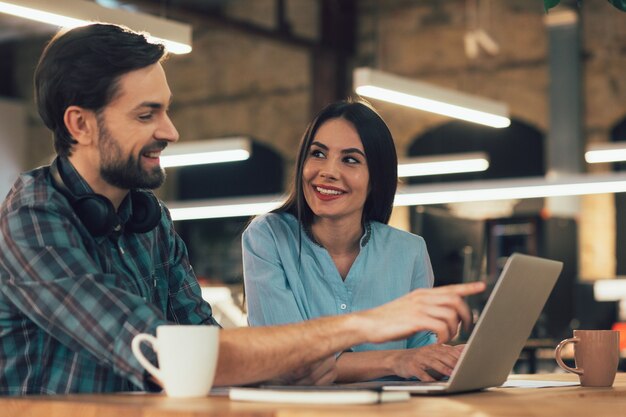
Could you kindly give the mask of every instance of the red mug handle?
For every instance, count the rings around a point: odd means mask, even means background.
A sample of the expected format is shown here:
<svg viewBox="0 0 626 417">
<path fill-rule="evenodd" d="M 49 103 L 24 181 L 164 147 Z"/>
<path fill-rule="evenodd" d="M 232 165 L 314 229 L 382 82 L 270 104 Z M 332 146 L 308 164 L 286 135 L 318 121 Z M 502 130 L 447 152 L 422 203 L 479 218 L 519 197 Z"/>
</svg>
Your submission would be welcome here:
<svg viewBox="0 0 626 417">
<path fill-rule="evenodd" d="M 581 340 L 576 337 L 572 337 L 574 338 L 569 338 L 564 340 L 559 343 L 555 350 L 555 355 L 557 363 L 560 367 L 566 371 L 574 373 L 578 375 L 583 375 L 584 370 L 577 368 L 572 368 L 566 365 L 563 361 L 561 357 L 561 351 L 564 346 L 569 343 L 577 343 Z"/>
</svg>

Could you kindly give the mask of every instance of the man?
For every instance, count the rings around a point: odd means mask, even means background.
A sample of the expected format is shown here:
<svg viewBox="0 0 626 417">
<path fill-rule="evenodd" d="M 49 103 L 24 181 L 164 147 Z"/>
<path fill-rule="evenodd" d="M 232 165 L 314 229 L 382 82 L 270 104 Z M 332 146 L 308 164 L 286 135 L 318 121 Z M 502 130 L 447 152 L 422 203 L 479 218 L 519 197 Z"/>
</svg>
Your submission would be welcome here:
<svg viewBox="0 0 626 417">
<path fill-rule="evenodd" d="M 58 158 L 50 165 L 25 173 L 17 180 L 0 209 L 0 394 L 50 394 L 80 392 L 104 392 L 151 389 L 155 387 L 131 352 L 131 341 L 137 333 L 155 333 L 156 327 L 163 324 L 216 324 L 209 305 L 202 300 L 200 289 L 188 261 L 185 245 L 175 232 L 169 214 L 148 189 L 158 188 L 166 178 L 158 157 L 167 144 L 178 140 L 178 134 L 167 113 L 172 98 L 161 63 L 165 53 L 162 45 L 148 43 L 143 35 L 114 25 L 96 24 L 57 34 L 45 48 L 35 73 L 35 92 L 39 114 L 53 132 Z M 471 316 L 461 297 L 483 290 L 483 285 L 475 284 L 415 292 L 378 308 L 339 317 L 325 318 L 288 326 L 221 330 L 216 385 L 249 383 L 279 377 L 301 378 L 313 383 L 331 383 L 334 377 L 334 354 L 356 344 L 404 338 L 420 330 L 432 329 L 443 343 L 455 334 L 459 321 L 469 322 Z"/>
</svg>

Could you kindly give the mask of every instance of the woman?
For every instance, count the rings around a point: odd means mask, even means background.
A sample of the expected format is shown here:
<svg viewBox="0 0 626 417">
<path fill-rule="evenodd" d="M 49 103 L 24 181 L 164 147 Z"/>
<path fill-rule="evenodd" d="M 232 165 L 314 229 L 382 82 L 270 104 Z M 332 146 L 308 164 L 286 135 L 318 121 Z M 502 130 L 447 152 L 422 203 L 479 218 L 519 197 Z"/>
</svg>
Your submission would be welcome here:
<svg viewBox="0 0 626 417">
<path fill-rule="evenodd" d="M 331 104 L 322 110 L 308 127 L 301 142 L 296 167 L 295 180 L 287 200 L 280 208 L 253 220 L 243 235 L 244 274 L 250 326 L 275 325 L 372 308 L 399 297 L 414 289 L 432 287 L 434 279 L 425 244 L 421 237 L 388 226 L 397 184 L 397 157 L 392 137 L 384 121 L 367 102 L 359 100 L 348 100 Z M 450 375 L 462 348 L 438 344 L 434 335 L 429 332 L 420 332 L 408 339 L 376 345 L 359 345 L 337 357 L 337 380 L 343 382 L 370 380 L 390 375 L 432 381 L 435 375 Z"/>
</svg>

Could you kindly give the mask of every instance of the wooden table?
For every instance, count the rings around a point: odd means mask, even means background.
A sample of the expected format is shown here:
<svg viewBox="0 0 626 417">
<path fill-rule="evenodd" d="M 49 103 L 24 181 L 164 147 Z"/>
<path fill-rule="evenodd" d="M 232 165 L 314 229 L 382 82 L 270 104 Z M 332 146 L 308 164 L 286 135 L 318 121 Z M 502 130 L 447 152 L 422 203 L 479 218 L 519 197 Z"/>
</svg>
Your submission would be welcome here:
<svg viewBox="0 0 626 417">
<path fill-rule="evenodd" d="M 568 387 L 531 389 L 511 388 L 497 388 L 475 393 L 438 397 L 414 396 L 407 402 L 376 405 L 343 406 L 262 404 L 258 403 L 230 402 L 226 397 L 210 397 L 195 399 L 169 399 L 162 395 L 142 394 L 82 395 L 16 397 L 0 397 L 0 416 L 5 417 L 105 417 L 177 416 L 182 417 L 202 416 L 283 417 L 307 417 L 320 416 L 324 417 L 413 416 L 433 417 L 464 416 L 482 417 L 499 416 L 533 417 L 556 416 L 580 417 L 599 416 L 626 416 L 626 373 L 619 373 L 613 388 L 598 388 Z M 551 374 L 547 375 L 520 375 L 513 378 L 576 381 L 576 377 L 572 375 Z"/>
</svg>

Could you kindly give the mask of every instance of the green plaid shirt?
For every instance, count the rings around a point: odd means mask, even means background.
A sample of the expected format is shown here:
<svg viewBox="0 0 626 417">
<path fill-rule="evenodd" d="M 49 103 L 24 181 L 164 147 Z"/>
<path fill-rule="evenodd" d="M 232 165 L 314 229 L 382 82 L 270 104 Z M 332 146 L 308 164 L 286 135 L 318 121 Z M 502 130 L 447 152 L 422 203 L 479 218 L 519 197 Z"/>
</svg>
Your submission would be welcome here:
<svg viewBox="0 0 626 417">
<path fill-rule="evenodd" d="M 186 247 L 174 230 L 168 211 L 163 207 L 161 221 L 154 230 L 143 234 L 123 233 L 97 238 L 92 237 L 75 214 L 66 198 L 52 184 L 48 167 L 42 167 L 21 175 L 12 188 L 0 209 L 0 395 L 77 393 L 82 392 L 111 392 L 147 389 L 144 370 L 131 352 L 131 340 L 136 334 L 144 332 L 154 334 L 157 326 L 165 323 L 192 324 L 215 324 L 210 306 L 201 297 L 200 289 L 187 257 Z M 93 192 L 67 160 L 60 159 L 59 163 L 68 187 L 77 195 Z M 131 199 L 127 197 L 118 210 L 122 223 L 129 219 L 132 210 Z"/>
</svg>

